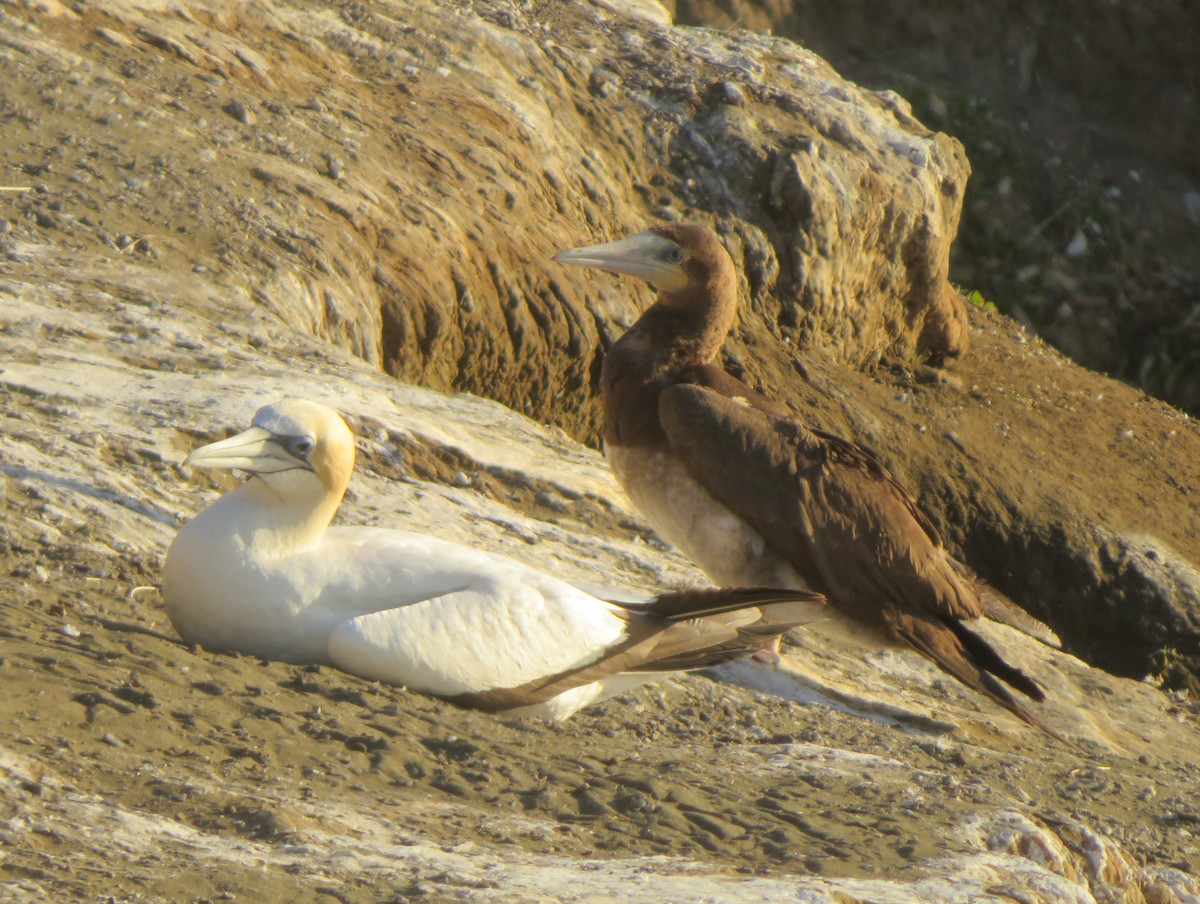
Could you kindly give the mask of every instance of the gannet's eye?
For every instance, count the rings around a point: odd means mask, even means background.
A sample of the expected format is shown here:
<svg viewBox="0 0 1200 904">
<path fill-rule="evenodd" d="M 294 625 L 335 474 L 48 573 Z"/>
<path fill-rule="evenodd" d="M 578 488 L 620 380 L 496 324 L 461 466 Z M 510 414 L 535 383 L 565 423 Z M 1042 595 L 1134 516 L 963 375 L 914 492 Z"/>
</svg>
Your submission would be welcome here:
<svg viewBox="0 0 1200 904">
<path fill-rule="evenodd" d="M 684 253 L 682 249 L 678 247 L 672 247 L 665 252 L 665 258 L 668 262 L 677 264 L 683 261 Z"/>
<path fill-rule="evenodd" d="M 291 454 L 298 458 L 305 459 L 313 450 L 315 443 L 314 439 L 309 436 L 299 436 L 290 440 L 288 444 L 288 449 Z"/>
</svg>

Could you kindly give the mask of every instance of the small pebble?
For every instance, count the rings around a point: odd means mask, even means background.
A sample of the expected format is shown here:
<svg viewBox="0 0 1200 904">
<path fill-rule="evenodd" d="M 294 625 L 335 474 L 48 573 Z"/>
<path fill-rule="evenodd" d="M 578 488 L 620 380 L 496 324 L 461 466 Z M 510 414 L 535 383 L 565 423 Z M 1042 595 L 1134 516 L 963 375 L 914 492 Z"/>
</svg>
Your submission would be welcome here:
<svg viewBox="0 0 1200 904">
<path fill-rule="evenodd" d="M 1183 195 L 1183 204 L 1186 214 L 1193 224 L 1200 225 L 1200 192 L 1190 191 Z"/>
<path fill-rule="evenodd" d="M 567 502 L 560 496 L 547 490 L 543 490 L 537 494 L 536 499 L 537 504 L 556 512 L 562 513 L 568 510 Z"/>
<path fill-rule="evenodd" d="M 241 100 L 233 99 L 226 104 L 222 109 L 230 116 L 244 124 L 250 125 L 256 122 L 256 118 L 250 109 Z"/>
<path fill-rule="evenodd" d="M 96 28 L 96 35 L 104 39 L 112 45 L 126 47 L 131 46 L 132 42 L 129 38 L 119 32 L 103 27 Z"/>
<path fill-rule="evenodd" d="M 721 81 L 712 83 L 706 94 L 706 100 L 712 105 L 744 106 L 746 102 L 746 97 L 742 88 L 733 82 L 725 81 Z"/>
<path fill-rule="evenodd" d="M 125 746 L 124 743 L 110 733 L 105 731 L 101 738 L 102 742 L 117 748 L 121 748 Z"/>
<path fill-rule="evenodd" d="M 68 623 L 63 625 L 59 628 L 59 632 L 67 637 L 78 638 L 81 634 L 80 630 L 72 624 Z"/>
</svg>

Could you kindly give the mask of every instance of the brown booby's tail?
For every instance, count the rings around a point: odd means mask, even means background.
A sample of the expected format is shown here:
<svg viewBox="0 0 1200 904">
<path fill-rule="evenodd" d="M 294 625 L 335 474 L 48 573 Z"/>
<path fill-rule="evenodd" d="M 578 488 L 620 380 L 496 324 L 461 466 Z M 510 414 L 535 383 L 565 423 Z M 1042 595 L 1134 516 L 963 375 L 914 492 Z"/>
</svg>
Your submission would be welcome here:
<svg viewBox="0 0 1200 904">
<path fill-rule="evenodd" d="M 1057 634 L 1046 624 L 1023 609 L 996 588 L 978 576 L 968 566 L 947 555 L 946 560 L 954 571 L 969 583 L 979 597 L 983 605 L 984 615 L 990 619 L 1000 622 L 1057 649 L 1061 649 L 1062 643 Z"/>
<path fill-rule="evenodd" d="M 907 614 L 895 627 L 898 636 L 960 682 L 989 698 L 1022 720 L 1078 753 L 1085 753 L 1081 748 L 1048 725 L 1012 694 L 1010 687 L 1038 702 L 1046 700 L 1045 692 L 1031 677 L 1005 661 L 997 651 L 981 637 L 970 630 L 960 620 L 950 617 L 928 619 Z"/>
<path fill-rule="evenodd" d="M 641 605 L 620 604 L 659 617 L 670 626 L 662 636 L 653 654 L 640 668 L 649 671 L 683 671 L 711 667 L 749 655 L 769 661 L 777 658 L 781 638 L 788 630 L 826 617 L 828 603 L 823 594 L 804 590 L 749 587 L 745 588 L 698 588 L 666 592 Z M 697 639 L 719 625 L 729 632 L 724 640 L 716 643 L 693 643 L 692 633 Z"/>
<path fill-rule="evenodd" d="M 696 588 L 664 592 L 647 602 L 639 604 L 617 603 L 623 606 L 653 614 L 672 622 L 692 618 L 699 618 L 760 608 L 764 606 L 798 604 L 818 613 L 807 619 L 798 618 L 792 626 L 820 618 L 828 604 L 824 595 L 806 590 L 753 587 L 732 588 Z"/>
</svg>

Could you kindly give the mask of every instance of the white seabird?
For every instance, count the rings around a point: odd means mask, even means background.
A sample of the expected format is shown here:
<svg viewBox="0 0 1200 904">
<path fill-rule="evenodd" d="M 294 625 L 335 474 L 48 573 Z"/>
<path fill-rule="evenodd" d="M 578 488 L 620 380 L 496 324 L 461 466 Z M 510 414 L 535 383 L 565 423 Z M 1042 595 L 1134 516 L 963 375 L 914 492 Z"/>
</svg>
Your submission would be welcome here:
<svg viewBox="0 0 1200 904">
<path fill-rule="evenodd" d="M 329 526 L 352 475 L 355 453 L 352 433 L 336 411 L 311 401 L 287 400 L 259 409 L 247 431 L 192 451 L 185 465 L 247 471 L 251 478 L 200 513 L 180 530 L 165 559 L 162 590 L 167 613 L 183 640 L 214 650 L 235 651 L 288 662 L 329 664 L 364 678 L 400 685 L 478 708 L 565 719 L 580 708 L 672 672 L 705 667 L 759 651 L 791 625 L 763 623 L 757 604 L 795 603 L 798 622 L 823 609 L 825 600 L 817 593 L 758 589 L 690 590 L 665 593 L 638 604 L 609 602 L 515 560 L 420 534 L 378 528 Z"/>
</svg>

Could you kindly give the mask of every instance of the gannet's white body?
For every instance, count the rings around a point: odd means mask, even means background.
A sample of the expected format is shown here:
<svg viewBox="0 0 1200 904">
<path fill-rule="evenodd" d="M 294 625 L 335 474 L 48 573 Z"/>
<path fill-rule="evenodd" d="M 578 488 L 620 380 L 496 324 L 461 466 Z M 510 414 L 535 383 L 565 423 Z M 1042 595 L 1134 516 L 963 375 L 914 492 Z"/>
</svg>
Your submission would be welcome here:
<svg viewBox="0 0 1200 904">
<path fill-rule="evenodd" d="M 591 703 L 654 679 L 656 673 L 700 667 L 756 651 L 787 626 L 762 626 L 755 603 L 786 601 L 807 605 L 820 597 L 795 591 L 697 591 L 663 595 L 640 606 L 608 602 L 514 560 L 415 533 L 364 527 L 327 527 L 348 484 L 354 461 L 353 436 L 337 412 L 312 402 L 289 400 L 259 410 L 249 431 L 193 451 L 187 463 L 199 467 L 238 468 L 254 475 L 181 528 L 164 563 L 163 596 L 172 623 L 185 640 L 216 650 L 234 650 L 283 661 L 330 664 L 351 673 L 494 710 L 514 710 L 561 719 Z"/>
</svg>

